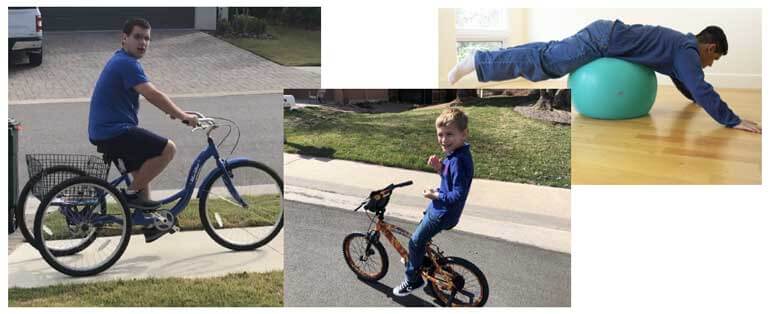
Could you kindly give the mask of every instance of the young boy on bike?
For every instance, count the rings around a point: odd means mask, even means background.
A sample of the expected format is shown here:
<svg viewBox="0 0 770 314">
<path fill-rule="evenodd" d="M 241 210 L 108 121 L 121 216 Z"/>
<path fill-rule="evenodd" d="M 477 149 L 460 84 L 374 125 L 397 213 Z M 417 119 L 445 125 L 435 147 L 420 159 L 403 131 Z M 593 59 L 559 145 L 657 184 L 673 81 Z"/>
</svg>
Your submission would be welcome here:
<svg viewBox="0 0 770 314">
<path fill-rule="evenodd" d="M 133 177 L 132 183 L 123 193 L 128 206 L 132 208 L 147 210 L 157 209 L 161 203 L 149 199 L 150 190 L 149 183 L 160 174 L 172 159 L 176 150 L 174 142 L 138 126 L 139 93 L 151 103 L 174 119 L 179 119 L 191 126 L 197 126 L 197 117 L 184 112 L 163 93 L 154 87 L 145 74 L 139 60 L 147 51 L 150 41 L 150 25 L 148 21 L 138 18 L 129 20 L 124 24 L 122 36 L 122 48 L 116 51 L 106 64 L 97 82 L 91 99 L 89 117 L 89 141 L 96 146 L 99 152 L 119 158 L 124 162 L 126 169 Z M 148 228 L 145 232 L 147 242 L 152 242 L 164 233 Z"/>
<path fill-rule="evenodd" d="M 439 232 L 453 228 L 458 223 L 468 195 L 474 172 L 474 166 L 469 144 L 465 142 L 468 135 L 468 118 L 464 112 L 456 108 L 450 108 L 443 111 L 436 120 L 435 124 L 438 143 L 445 154 L 445 158 L 441 159 L 435 155 L 430 156 L 426 162 L 441 176 L 440 188 L 424 191 L 424 197 L 431 200 L 420 223 L 413 234 L 409 242 L 409 253 L 406 265 L 405 278 L 401 285 L 393 289 L 393 294 L 399 296 L 405 296 L 427 284 L 420 274 L 420 270 L 426 251 L 426 244 Z"/>
</svg>

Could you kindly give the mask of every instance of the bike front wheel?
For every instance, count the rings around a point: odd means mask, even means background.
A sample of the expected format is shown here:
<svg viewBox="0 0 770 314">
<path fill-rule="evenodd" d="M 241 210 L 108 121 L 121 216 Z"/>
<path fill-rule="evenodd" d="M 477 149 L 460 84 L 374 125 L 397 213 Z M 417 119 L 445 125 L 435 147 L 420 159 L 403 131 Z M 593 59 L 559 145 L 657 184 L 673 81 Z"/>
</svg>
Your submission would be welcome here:
<svg viewBox="0 0 770 314">
<path fill-rule="evenodd" d="M 276 237 L 282 228 L 283 222 L 283 181 L 274 171 L 266 166 L 254 161 L 247 161 L 228 165 L 229 178 L 235 191 L 230 190 L 225 182 L 228 178 L 224 172 L 218 171 L 213 179 L 205 183 L 201 188 L 203 192 L 200 198 L 199 207 L 199 214 L 203 227 L 212 239 L 219 244 L 232 250 L 253 250 L 266 244 Z M 239 197 L 245 204 L 240 204 Z"/>
<path fill-rule="evenodd" d="M 55 269 L 70 276 L 88 276 L 97 274 L 109 268 L 121 257 L 130 242 L 131 222 L 130 213 L 119 191 L 105 181 L 94 177 L 77 177 L 65 181 L 54 187 L 41 202 L 36 214 L 33 234 L 39 251 L 46 262 Z M 74 254 L 62 255 L 56 253 L 74 248 L 79 248 Z"/>
<path fill-rule="evenodd" d="M 438 281 L 431 281 L 431 286 L 435 297 L 445 305 L 449 306 L 472 307 L 480 307 L 486 304 L 489 294 L 489 286 L 486 278 L 479 268 L 467 260 L 457 257 L 448 257 L 439 261 L 440 270 L 433 270 L 432 274 Z"/>
<path fill-rule="evenodd" d="M 343 254 L 346 262 L 349 267 L 360 279 L 368 281 L 376 281 L 381 279 L 386 275 L 389 265 L 388 257 L 382 244 L 378 241 L 374 242 L 370 241 L 367 235 L 359 233 L 353 233 L 346 236 L 343 241 Z"/>
</svg>

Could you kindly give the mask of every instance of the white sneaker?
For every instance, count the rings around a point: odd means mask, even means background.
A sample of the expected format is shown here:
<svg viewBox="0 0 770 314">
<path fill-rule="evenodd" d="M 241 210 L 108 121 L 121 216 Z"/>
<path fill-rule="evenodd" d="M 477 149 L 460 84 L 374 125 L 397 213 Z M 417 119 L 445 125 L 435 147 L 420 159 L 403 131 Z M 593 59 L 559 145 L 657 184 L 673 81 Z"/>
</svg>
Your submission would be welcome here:
<svg viewBox="0 0 770 314">
<path fill-rule="evenodd" d="M 420 283 L 411 283 L 405 279 L 399 286 L 394 288 L 392 291 L 394 295 L 402 297 L 411 294 L 415 290 L 422 288 L 426 285 L 426 281 L 419 277 Z"/>
</svg>

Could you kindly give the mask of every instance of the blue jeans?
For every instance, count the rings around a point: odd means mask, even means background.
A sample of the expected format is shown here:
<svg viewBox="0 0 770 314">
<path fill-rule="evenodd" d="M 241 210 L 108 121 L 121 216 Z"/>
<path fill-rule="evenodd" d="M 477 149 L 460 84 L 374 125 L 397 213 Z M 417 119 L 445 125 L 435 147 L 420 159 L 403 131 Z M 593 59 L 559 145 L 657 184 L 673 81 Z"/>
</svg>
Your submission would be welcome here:
<svg viewBox="0 0 770 314">
<path fill-rule="evenodd" d="M 475 56 L 475 68 L 479 82 L 500 81 L 523 77 L 531 81 L 540 81 L 560 77 L 570 73 L 581 66 L 606 55 L 614 21 L 600 20 L 592 23 L 574 35 L 560 41 L 540 42 L 530 43 L 494 51 L 478 51 Z"/>
<path fill-rule="evenodd" d="M 420 268 L 423 262 L 424 257 L 426 253 L 426 245 L 434 236 L 443 230 L 447 230 L 455 226 L 443 220 L 443 215 L 438 215 L 428 210 L 412 235 L 409 242 L 409 253 L 405 271 L 406 279 L 410 282 L 416 282 L 420 277 Z"/>
</svg>

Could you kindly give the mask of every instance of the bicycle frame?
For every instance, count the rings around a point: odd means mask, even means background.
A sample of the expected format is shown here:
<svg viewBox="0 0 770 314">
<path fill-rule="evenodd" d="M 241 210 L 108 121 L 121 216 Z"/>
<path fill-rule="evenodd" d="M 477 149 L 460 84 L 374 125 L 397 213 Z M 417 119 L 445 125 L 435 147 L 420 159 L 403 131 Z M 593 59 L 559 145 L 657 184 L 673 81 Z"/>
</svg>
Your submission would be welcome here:
<svg viewBox="0 0 770 314">
<path fill-rule="evenodd" d="M 383 213 L 376 214 L 377 222 L 375 223 L 373 231 L 378 234 L 382 234 L 405 261 L 408 260 L 408 252 L 399 241 L 395 237 L 396 234 L 409 238 L 411 237 L 411 233 L 402 228 L 384 221 Z M 430 241 L 426 244 L 427 248 L 426 253 L 427 258 L 432 264 L 435 271 L 433 274 L 423 272 L 424 277 L 428 280 L 436 283 L 447 289 L 453 289 L 454 284 L 450 279 L 449 281 L 441 279 L 437 275 L 448 275 L 448 278 L 453 278 L 452 274 L 447 272 L 438 264 L 438 260 L 443 257 L 443 256 L 439 249 Z M 367 245 L 367 251 L 371 248 Z"/>
<path fill-rule="evenodd" d="M 177 203 L 169 210 L 175 217 L 181 213 L 187 206 L 193 195 L 195 186 L 202 167 L 210 158 L 214 158 L 218 169 L 224 172 L 222 176 L 224 182 L 227 189 L 233 198 L 243 207 L 248 207 L 235 188 L 231 179 L 231 175 L 227 170 L 228 161 L 221 158 L 219 154 L 218 150 L 211 137 L 207 135 L 207 147 L 202 151 L 198 155 L 191 166 L 183 188 L 176 193 L 159 201 L 163 205 L 167 205 L 176 201 Z M 154 217 L 150 216 L 146 216 L 142 210 L 134 210 L 131 217 L 132 224 L 137 225 L 148 225 L 154 223 Z M 131 185 L 131 180 L 128 174 L 124 174 L 109 183 L 111 186 L 116 186 L 123 182 L 127 185 Z"/>
</svg>

